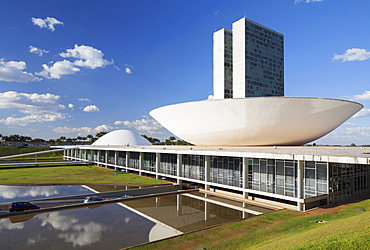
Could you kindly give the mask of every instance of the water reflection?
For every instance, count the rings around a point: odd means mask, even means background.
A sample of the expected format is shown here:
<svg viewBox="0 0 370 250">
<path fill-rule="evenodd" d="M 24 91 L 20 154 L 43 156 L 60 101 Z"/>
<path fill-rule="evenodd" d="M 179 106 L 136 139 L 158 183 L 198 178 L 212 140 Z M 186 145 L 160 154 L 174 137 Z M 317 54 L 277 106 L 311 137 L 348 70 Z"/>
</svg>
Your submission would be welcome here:
<svg viewBox="0 0 370 250">
<path fill-rule="evenodd" d="M 92 191 L 87 188 L 83 186 L 15 186 L 10 186 L 0 185 L 0 203 L 7 202 L 11 202 L 15 200 L 27 200 L 47 198 L 54 197 L 72 195 L 79 194 L 92 193 Z"/>
<path fill-rule="evenodd" d="M 104 231 L 110 229 L 100 223 L 90 222 L 81 222 L 76 218 L 72 216 L 61 215 L 59 211 L 54 213 L 42 214 L 36 218 L 41 221 L 41 226 L 46 228 L 48 231 L 53 230 L 57 232 L 57 237 L 63 240 L 68 243 L 72 243 L 73 247 L 78 246 L 82 246 L 89 245 L 100 240 Z"/>
<path fill-rule="evenodd" d="M 1 219 L 3 220 L 0 220 L 0 233 L 2 233 L 2 231 L 7 230 L 12 230 L 17 229 L 19 230 L 24 228 L 24 223 L 17 223 L 15 224 L 10 221 L 10 218 L 9 220 L 5 219 Z"/>
<path fill-rule="evenodd" d="M 125 201 L 122 203 L 152 218 L 155 218 L 165 224 L 183 232 L 188 232 L 201 229 L 207 227 L 254 216 L 255 215 L 243 211 L 242 204 L 240 202 L 240 211 L 229 207 L 231 205 L 226 203 L 224 205 L 216 204 L 211 203 L 211 202 L 190 197 L 186 194 L 181 195 L 169 195 L 157 197 L 146 198 L 138 200 Z M 201 195 L 198 191 L 196 194 Z"/>
<path fill-rule="evenodd" d="M 0 243 L 1 249 L 23 249 L 27 247 L 35 249 L 50 249 L 54 247 L 64 249 L 102 249 L 102 246 L 107 249 L 118 249 L 148 242 L 152 240 L 161 239 L 177 235 L 175 233 L 164 226 L 156 223 L 116 204 L 109 204 L 93 209 L 82 208 L 78 209 L 57 211 L 59 212 L 36 214 L 33 218 L 21 217 L 13 217 L 5 218 L 0 220 Z"/>
<path fill-rule="evenodd" d="M 118 204 L 92 205 L 88 207 L 60 211 L 49 213 L 42 213 L 29 215 L 25 214 L 0 219 L 0 243 L 1 249 L 23 249 L 27 247 L 37 249 L 49 249 L 53 248 L 68 249 L 118 249 L 178 235 L 182 232 L 187 232 L 231 221 L 250 217 L 255 215 L 246 212 L 246 209 L 252 209 L 256 211 L 267 210 L 251 204 L 226 200 L 197 192 L 193 192 L 189 194 L 178 194 L 124 201 Z M 54 193 L 62 193 L 66 186 L 55 186 Z M 86 188 L 74 186 L 74 190 L 84 193 L 88 193 Z M 25 187 L 12 187 L 14 192 L 20 194 Z M 28 187 L 30 194 L 33 187 Z M 19 199 L 16 195 L 13 199 Z M 42 190 L 41 195 L 46 193 Z"/>
</svg>

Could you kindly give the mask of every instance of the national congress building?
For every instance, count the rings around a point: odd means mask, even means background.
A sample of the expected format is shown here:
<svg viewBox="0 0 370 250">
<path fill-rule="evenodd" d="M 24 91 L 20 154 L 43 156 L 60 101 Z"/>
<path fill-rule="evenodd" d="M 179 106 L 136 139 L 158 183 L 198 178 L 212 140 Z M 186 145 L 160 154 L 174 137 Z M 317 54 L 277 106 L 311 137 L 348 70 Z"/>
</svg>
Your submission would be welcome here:
<svg viewBox="0 0 370 250">
<path fill-rule="evenodd" d="M 154 146 L 128 131 L 112 131 L 89 146 L 65 147 L 65 158 L 80 161 L 91 161 L 98 165 L 157 178 L 165 178 L 179 184 L 195 186 L 218 193 L 225 193 L 232 197 L 237 197 L 265 202 L 304 211 L 311 208 L 344 200 L 370 192 L 370 149 L 357 147 L 324 147 L 302 146 L 319 138 L 333 130 L 362 108 L 361 104 L 343 100 L 306 97 L 284 97 L 284 43 L 282 34 L 242 17 L 232 25 L 232 30 L 222 29 L 214 33 L 214 97 L 208 100 L 170 105 L 151 110 L 150 114 L 172 133 L 180 138 L 191 142 L 195 146 Z"/>
</svg>

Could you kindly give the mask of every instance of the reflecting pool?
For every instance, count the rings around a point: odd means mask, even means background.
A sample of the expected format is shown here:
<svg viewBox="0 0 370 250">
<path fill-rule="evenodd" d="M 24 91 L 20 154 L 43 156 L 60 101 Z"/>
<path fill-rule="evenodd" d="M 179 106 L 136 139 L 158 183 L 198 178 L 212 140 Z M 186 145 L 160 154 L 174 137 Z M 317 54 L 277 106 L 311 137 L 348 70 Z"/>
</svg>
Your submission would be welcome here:
<svg viewBox="0 0 370 250">
<path fill-rule="evenodd" d="M 65 210 L 60 210 L 55 212 L 32 214 L 26 214 L 2 218 L 0 222 L 0 249 L 107 249 L 118 249 L 169 237 L 223 223 L 251 217 L 257 214 L 271 211 L 272 210 L 241 202 L 236 202 L 197 192 L 169 195 L 132 200 L 128 200 L 121 203 L 95 206 Z M 14 187 L 0 186 L 0 202 L 20 199 L 24 200 L 89 193 L 92 192 L 87 187 L 79 186 L 27 187 L 20 186 Z M 0 212 L 4 214 L 5 210 Z"/>
<path fill-rule="evenodd" d="M 91 209 L 85 208 L 37 214 L 29 219 L 24 221 L 12 217 L 6 218 L 0 220 L 0 243 L 1 249 L 87 249 L 118 249 L 155 240 L 151 235 L 158 235 L 151 230 L 159 230 L 161 235 L 171 236 L 176 234 L 174 232 L 131 211 L 115 204 L 110 204 Z"/>
</svg>

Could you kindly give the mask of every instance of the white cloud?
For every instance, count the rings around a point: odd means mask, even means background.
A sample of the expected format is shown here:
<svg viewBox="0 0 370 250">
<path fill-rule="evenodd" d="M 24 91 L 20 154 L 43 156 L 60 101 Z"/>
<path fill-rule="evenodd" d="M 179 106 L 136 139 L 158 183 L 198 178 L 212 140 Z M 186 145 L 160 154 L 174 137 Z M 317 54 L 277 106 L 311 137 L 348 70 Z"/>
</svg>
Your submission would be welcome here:
<svg viewBox="0 0 370 250">
<path fill-rule="evenodd" d="M 46 19 L 38 18 L 33 18 L 32 16 L 32 21 L 34 25 L 39 26 L 41 28 L 46 28 L 52 31 L 56 30 L 55 29 L 54 25 L 62 24 L 63 26 L 63 22 L 57 20 L 57 19 L 50 17 L 44 18 Z"/>
<path fill-rule="evenodd" d="M 73 109 L 74 109 L 74 104 L 68 104 L 68 108 Z"/>
<path fill-rule="evenodd" d="M 127 74 L 131 74 L 132 72 L 132 70 L 131 69 L 127 67 L 126 69 L 125 67 L 125 71 Z"/>
<path fill-rule="evenodd" d="M 35 76 L 31 73 L 25 72 L 24 70 L 26 67 L 26 63 L 22 61 L 11 61 L 5 62 L 4 59 L 0 59 L 0 81 L 6 81 L 11 82 L 9 81 L 20 82 L 24 82 L 39 81 L 42 79 Z"/>
<path fill-rule="evenodd" d="M 29 52 L 32 53 L 36 54 L 40 56 L 43 56 L 44 53 L 49 53 L 50 51 L 45 50 L 35 47 L 31 45 L 30 47 L 29 45 Z"/>
<path fill-rule="evenodd" d="M 60 113 L 48 113 L 46 114 L 35 114 L 18 118 L 13 117 L 9 117 L 4 119 L 0 119 L 0 123 L 3 123 L 9 125 L 14 125 L 25 126 L 29 124 L 30 123 L 49 122 L 61 120 L 65 120 L 66 116 Z"/>
<path fill-rule="evenodd" d="M 36 73 L 36 74 L 44 77 L 50 79 L 60 79 L 62 75 L 74 74 L 80 71 L 79 67 L 83 67 L 93 69 L 100 67 L 104 67 L 113 63 L 103 59 L 104 54 L 99 50 L 92 47 L 83 45 L 79 46 L 76 43 L 74 49 L 67 49 L 67 52 L 58 54 L 64 58 L 77 58 L 74 62 L 68 60 L 58 61 L 54 63 L 54 64 L 50 66 L 43 64 L 43 71 Z"/>
<path fill-rule="evenodd" d="M 83 110 L 85 112 L 98 112 L 101 110 L 95 105 L 90 105 L 86 106 Z"/>
<path fill-rule="evenodd" d="M 83 45 L 79 46 L 76 44 L 74 48 L 75 49 L 67 49 L 67 53 L 61 53 L 59 54 L 60 56 L 65 58 L 69 58 L 69 57 L 78 59 L 80 60 L 76 60 L 73 64 L 76 66 L 84 67 L 88 68 L 93 69 L 100 67 L 103 67 L 113 63 L 103 59 L 104 53 L 101 51 L 92 47 Z"/>
<path fill-rule="evenodd" d="M 139 131 L 143 131 L 158 130 L 163 128 L 163 126 L 155 120 L 153 119 L 140 119 L 142 120 L 128 121 L 115 121 L 114 124 L 117 125 L 123 125 L 126 127 L 130 128 L 134 128 Z"/>
<path fill-rule="evenodd" d="M 353 100 L 358 100 L 356 101 L 363 100 L 370 100 L 370 91 L 365 91 L 363 94 L 359 95 L 355 95 L 350 99 Z"/>
<path fill-rule="evenodd" d="M 361 110 L 352 117 L 369 117 L 370 115 L 370 109 L 363 109 Z"/>
<path fill-rule="evenodd" d="M 165 133 L 158 131 L 146 131 L 150 136 L 155 136 L 162 135 Z"/>
<path fill-rule="evenodd" d="M 26 113 L 30 113 L 39 112 L 60 110 L 65 108 L 65 106 L 58 103 L 60 96 L 48 93 L 46 94 L 39 94 L 35 93 L 31 94 L 24 93 L 20 93 L 13 91 L 7 91 L 9 92 L 0 93 L 0 109 L 6 109 L 17 110 Z"/>
<path fill-rule="evenodd" d="M 85 101 L 89 102 L 91 101 L 87 98 L 80 98 L 77 100 L 81 101 Z"/>
<path fill-rule="evenodd" d="M 304 1 L 305 3 L 320 2 L 325 1 L 323 0 L 295 0 L 295 4 L 297 4 Z"/>
<path fill-rule="evenodd" d="M 60 79 L 62 74 L 63 75 L 74 74 L 80 71 L 80 69 L 76 67 L 75 67 L 73 63 L 67 60 L 62 60 L 64 61 L 60 61 L 56 62 L 50 67 L 45 64 L 42 65 L 44 69 L 44 70 L 38 73 L 35 75 L 39 75 L 49 79 Z"/>
<path fill-rule="evenodd" d="M 65 106 L 59 103 L 60 96 L 48 93 L 46 94 L 39 94 L 35 93 L 31 94 L 24 93 L 20 93 L 13 91 L 7 91 L 9 92 L 0 93 L 0 109 L 6 109 L 20 112 L 27 115 L 23 117 L 13 117 L 13 116 L 2 119 L 0 119 L 0 123 L 3 123 L 9 125 L 16 125 L 25 126 L 29 123 L 44 122 L 63 120 L 67 117 L 63 114 L 57 111 L 65 109 Z"/>
<path fill-rule="evenodd" d="M 370 51 L 368 51 L 365 49 L 355 48 L 351 48 L 353 49 L 348 49 L 344 54 L 340 55 L 335 54 L 333 60 L 338 61 L 344 62 L 349 61 L 363 61 L 369 59 L 370 59 Z"/>
<path fill-rule="evenodd" d="M 103 131 L 108 132 L 115 129 L 113 126 L 103 124 L 94 128 L 90 127 L 71 128 L 70 128 L 66 126 L 62 127 L 58 127 L 53 130 L 55 132 L 60 134 L 77 133 L 77 135 L 81 136 L 85 136 L 89 134 L 91 134 L 95 135 L 95 134 Z"/>
<path fill-rule="evenodd" d="M 370 132 L 370 127 L 363 127 L 359 126 L 349 125 L 344 124 L 324 137 L 318 140 L 318 144 L 321 144 L 326 145 L 324 144 L 333 145 L 349 145 L 352 143 L 359 145 L 369 144 Z"/>
</svg>

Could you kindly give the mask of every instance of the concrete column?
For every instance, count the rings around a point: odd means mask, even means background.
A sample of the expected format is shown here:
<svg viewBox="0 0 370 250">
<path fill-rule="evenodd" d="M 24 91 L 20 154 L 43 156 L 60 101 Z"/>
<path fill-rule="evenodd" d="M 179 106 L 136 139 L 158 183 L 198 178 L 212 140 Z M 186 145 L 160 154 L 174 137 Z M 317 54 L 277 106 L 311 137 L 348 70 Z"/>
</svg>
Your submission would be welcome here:
<svg viewBox="0 0 370 250">
<path fill-rule="evenodd" d="M 144 159 L 144 152 L 140 152 L 139 157 L 139 175 L 142 175 L 142 171 L 141 171 L 144 167 L 143 168 L 144 163 L 143 165 Z"/>
<path fill-rule="evenodd" d="M 211 163 L 209 162 L 211 162 L 210 157 L 211 156 L 207 155 L 205 157 L 205 181 L 208 182 L 210 181 L 210 167 Z M 205 185 L 205 190 L 210 190 L 210 185 L 208 184 Z"/>
<path fill-rule="evenodd" d="M 107 168 L 108 159 L 109 153 L 108 155 L 108 150 L 106 150 L 105 153 L 105 161 L 106 165 L 105 163 L 105 168 Z"/>
<path fill-rule="evenodd" d="M 128 151 L 126 151 L 126 171 L 127 173 L 127 169 L 129 166 L 130 152 Z"/>
<path fill-rule="evenodd" d="M 160 158 L 160 153 L 156 153 L 156 162 L 155 166 L 156 178 L 157 179 L 159 178 L 158 171 L 159 173 Z"/>
<path fill-rule="evenodd" d="M 297 169 L 297 198 L 303 198 L 304 184 L 304 179 L 303 181 L 304 175 L 304 161 L 302 160 L 298 160 Z M 299 211 L 303 211 L 303 206 L 304 204 L 299 203 L 301 202 L 297 202 L 297 210 Z"/>
<path fill-rule="evenodd" d="M 182 181 L 180 180 L 180 176 L 181 178 L 183 174 L 182 171 L 182 158 L 183 158 L 182 154 L 177 154 L 177 172 L 176 170 L 177 174 L 177 184 L 180 184 L 181 186 Z"/>
<path fill-rule="evenodd" d="M 114 166 L 115 164 L 114 169 L 117 170 L 117 153 L 118 155 L 117 151 L 115 151 L 114 158 Z"/>
<path fill-rule="evenodd" d="M 205 206 L 204 205 L 205 209 L 205 221 L 209 220 L 211 216 L 210 215 L 210 208 L 211 204 L 209 202 L 205 201 L 204 200 Z"/>
<path fill-rule="evenodd" d="M 97 155 L 98 159 L 97 157 L 97 162 L 101 162 L 100 161 L 100 159 L 101 151 L 99 150 L 97 151 Z M 98 163 L 98 167 L 100 164 Z"/>
<path fill-rule="evenodd" d="M 244 157 L 243 156 L 242 171 L 242 185 L 243 189 L 246 189 L 248 186 L 248 158 Z M 248 199 L 248 192 L 244 191 L 243 192 L 243 198 Z M 244 203 L 243 204 L 244 206 Z"/>
</svg>

